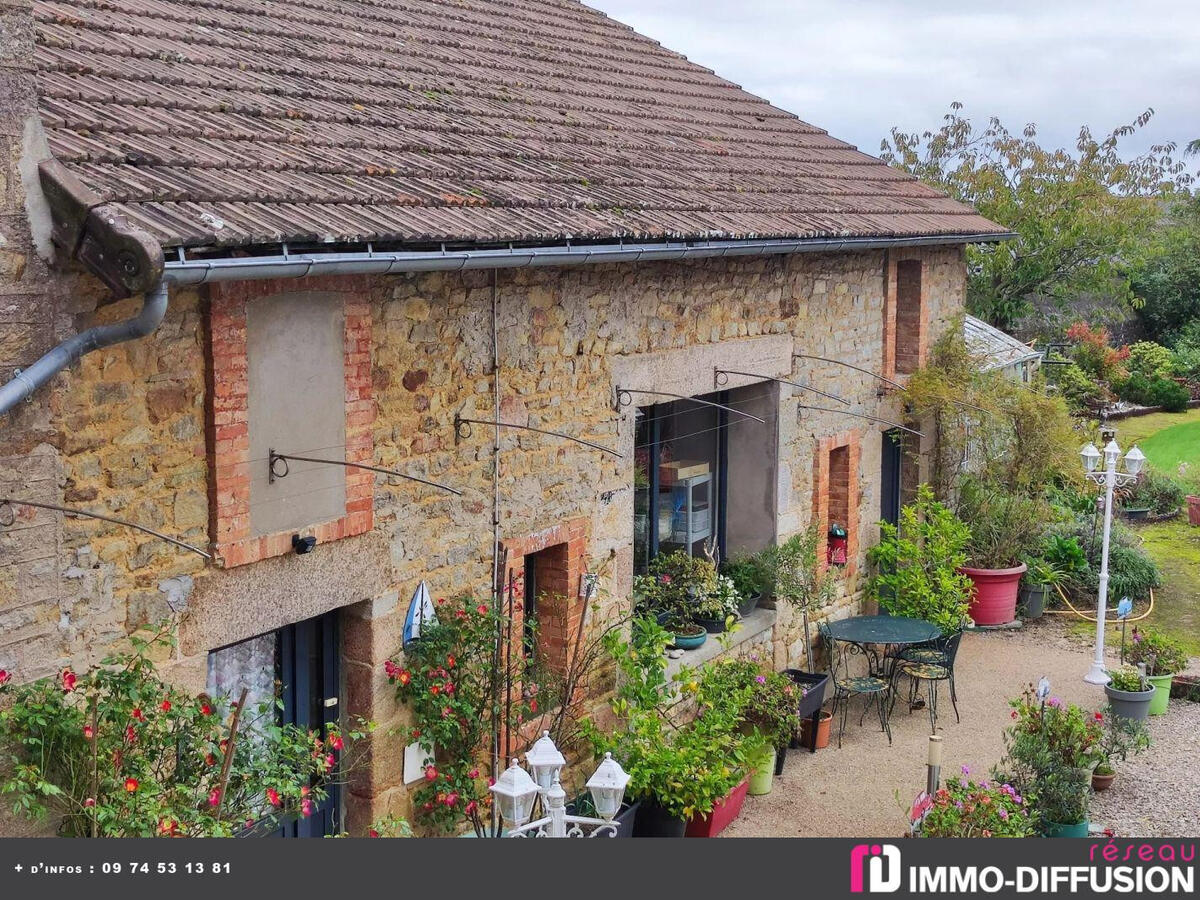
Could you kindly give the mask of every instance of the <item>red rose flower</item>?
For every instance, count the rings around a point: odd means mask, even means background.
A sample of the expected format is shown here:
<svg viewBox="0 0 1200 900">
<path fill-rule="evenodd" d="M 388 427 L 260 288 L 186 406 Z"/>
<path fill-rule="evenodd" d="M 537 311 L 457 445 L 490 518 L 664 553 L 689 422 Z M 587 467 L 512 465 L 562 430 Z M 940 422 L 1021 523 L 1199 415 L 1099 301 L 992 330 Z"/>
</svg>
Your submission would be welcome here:
<svg viewBox="0 0 1200 900">
<path fill-rule="evenodd" d="M 471 769 L 468 774 L 470 778 L 474 779 L 478 778 L 480 773 L 478 767 Z"/>
<path fill-rule="evenodd" d="M 447 668 L 453 669 L 456 663 L 456 659 L 454 655 L 448 655 L 446 659 Z"/>
<path fill-rule="evenodd" d="M 377 830 L 373 828 L 369 830 L 369 837 L 374 838 L 379 838 L 381 835 Z"/>
<path fill-rule="evenodd" d="M 172 706 L 169 700 L 163 700 L 160 705 L 160 709 L 164 712 L 169 712 Z"/>
<path fill-rule="evenodd" d="M 138 779 L 129 776 L 125 781 L 124 786 L 126 792 L 132 793 L 138 790 L 139 784 Z"/>
<path fill-rule="evenodd" d="M 10 681 L 12 676 L 11 673 L 3 669 L 0 669 L 0 686 L 2 686 Z"/>
<path fill-rule="evenodd" d="M 89 725 L 85 725 L 83 728 L 83 734 L 86 739 L 90 740 L 94 737 L 95 733 L 94 729 Z"/>
<path fill-rule="evenodd" d="M 330 745 L 334 750 L 339 751 L 344 750 L 344 739 L 339 735 L 333 735 L 330 739 Z"/>
<path fill-rule="evenodd" d="M 65 692 L 69 692 L 73 691 L 76 685 L 77 679 L 76 675 L 69 669 L 64 669 L 60 675 L 62 687 Z"/>
<path fill-rule="evenodd" d="M 88 797 L 90 798 L 86 798 L 83 805 L 89 808 L 95 807 L 96 803 L 96 799 Z"/>
<path fill-rule="evenodd" d="M 310 788 L 307 786 L 302 786 L 300 790 L 301 796 L 305 797 L 309 796 L 310 792 Z"/>
<path fill-rule="evenodd" d="M 135 707 L 131 713 L 132 718 L 138 721 L 144 721 L 144 715 L 142 711 L 139 707 Z"/>
<path fill-rule="evenodd" d="M 304 817 L 310 817 L 315 811 L 315 805 L 312 800 L 305 798 L 301 804 L 301 812 Z"/>
<path fill-rule="evenodd" d="M 202 703 L 200 707 L 201 715 L 206 716 L 211 716 L 213 713 L 213 709 L 210 705 L 206 703 Z"/>
<path fill-rule="evenodd" d="M 273 788 L 268 788 L 266 792 L 266 796 L 271 805 L 277 808 L 281 806 L 282 802 L 278 791 Z"/>
<path fill-rule="evenodd" d="M 484 604 L 480 604 L 477 608 L 477 612 L 481 615 L 486 615 L 488 611 L 488 607 Z"/>
<path fill-rule="evenodd" d="M 215 788 L 210 791 L 208 798 L 208 802 L 210 806 L 215 808 L 219 805 L 221 797 L 221 792 L 219 788 Z"/>
<path fill-rule="evenodd" d="M 205 757 L 205 761 L 207 765 L 212 766 L 216 764 L 216 759 L 215 754 L 209 753 Z"/>
<path fill-rule="evenodd" d="M 435 766 L 429 765 L 425 767 L 424 775 L 426 780 L 431 782 L 436 780 L 438 773 Z"/>
<path fill-rule="evenodd" d="M 536 713 L 538 709 L 538 705 L 536 699 L 532 699 L 529 704 L 529 708 L 531 713 Z"/>
<path fill-rule="evenodd" d="M 477 810 L 478 806 L 477 802 L 473 800 L 468 802 L 464 809 L 465 814 L 469 816 L 473 815 Z"/>
<path fill-rule="evenodd" d="M 398 679 L 402 685 L 408 685 L 411 681 L 411 673 L 406 670 L 399 672 Z"/>
<path fill-rule="evenodd" d="M 132 725 L 128 725 L 125 732 L 125 740 L 130 743 L 135 743 L 137 739 L 136 731 Z"/>
<path fill-rule="evenodd" d="M 459 794 L 456 792 L 450 792 L 445 799 L 445 805 L 449 807 L 456 807 L 459 801 Z"/>
<path fill-rule="evenodd" d="M 437 684 L 432 684 L 429 689 L 430 694 L 435 696 L 439 694 L 441 690 L 441 686 Z"/>
<path fill-rule="evenodd" d="M 1103 722 L 1103 714 L 1097 710 L 1094 714 L 1095 721 L 1099 722 Z"/>
<path fill-rule="evenodd" d="M 326 769 L 332 769 L 336 764 L 336 757 L 331 753 L 326 756 L 324 761 Z"/>
<path fill-rule="evenodd" d="M 450 707 L 443 707 L 441 714 L 442 719 L 448 718 L 451 714 L 451 710 Z"/>
</svg>

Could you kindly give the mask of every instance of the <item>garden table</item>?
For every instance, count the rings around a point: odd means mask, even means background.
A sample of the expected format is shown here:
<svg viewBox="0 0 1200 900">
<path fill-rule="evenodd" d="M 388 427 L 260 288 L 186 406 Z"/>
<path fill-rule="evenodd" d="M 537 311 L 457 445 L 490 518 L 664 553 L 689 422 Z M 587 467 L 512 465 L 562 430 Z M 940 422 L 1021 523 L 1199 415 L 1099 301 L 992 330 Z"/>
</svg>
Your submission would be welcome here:
<svg viewBox="0 0 1200 900">
<path fill-rule="evenodd" d="M 942 635 L 941 630 L 933 624 L 920 619 L 882 615 L 861 615 L 827 623 L 827 632 L 832 640 L 854 645 L 868 657 L 871 675 L 890 680 L 891 674 L 885 664 L 895 657 L 886 650 L 890 647 L 901 648 L 934 640 Z M 885 648 L 881 659 L 878 647 Z"/>
</svg>

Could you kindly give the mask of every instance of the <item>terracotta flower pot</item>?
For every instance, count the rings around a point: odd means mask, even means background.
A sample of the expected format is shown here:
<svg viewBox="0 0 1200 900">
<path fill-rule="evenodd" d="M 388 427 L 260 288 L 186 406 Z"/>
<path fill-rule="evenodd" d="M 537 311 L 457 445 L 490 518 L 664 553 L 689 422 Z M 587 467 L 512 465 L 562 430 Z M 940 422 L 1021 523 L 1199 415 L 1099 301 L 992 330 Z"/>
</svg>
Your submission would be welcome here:
<svg viewBox="0 0 1200 900">
<path fill-rule="evenodd" d="M 1116 776 L 1115 772 L 1107 774 L 1100 774 L 1093 772 L 1091 780 L 1093 790 L 1097 792 L 1107 790 L 1111 785 Z"/>
<path fill-rule="evenodd" d="M 822 709 L 817 727 L 815 748 L 812 741 L 811 718 L 802 719 L 800 741 L 801 746 L 807 749 L 821 749 L 828 747 L 830 740 L 831 732 L 832 714 Z"/>
<path fill-rule="evenodd" d="M 1200 527 L 1200 496 L 1189 495 L 1187 498 L 1188 517 L 1190 525 Z"/>
<path fill-rule="evenodd" d="M 1002 569 L 982 569 L 962 567 L 959 571 L 969 577 L 973 584 L 972 596 L 968 614 L 977 626 L 1003 625 L 1013 621 L 1016 617 L 1017 598 L 1021 576 L 1028 569 L 1024 563 L 1017 567 Z"/>
</svg>

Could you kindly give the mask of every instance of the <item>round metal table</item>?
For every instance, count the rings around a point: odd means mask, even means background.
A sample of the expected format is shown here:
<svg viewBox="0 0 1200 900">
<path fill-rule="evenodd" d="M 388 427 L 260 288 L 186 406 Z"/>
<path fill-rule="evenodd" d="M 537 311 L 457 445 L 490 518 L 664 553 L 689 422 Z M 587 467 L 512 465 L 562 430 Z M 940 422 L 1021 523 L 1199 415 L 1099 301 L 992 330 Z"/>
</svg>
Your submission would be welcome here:
<svg viewBox="0 0 1200 900">
<path fill-rule="evenodd" d="M 901 648 L 933 640 L 941 636 L 942 632 L 938 627 L 926 621 L 912 618 L 881 615 L 864 615 L 826 623 L 827 632 L 832 640 L 857 645 L 872 660 L 871 674 L 890 679 L 890 673 L 880 664 L 894 657 L 886 651 L 888 647 Z M 882 660 L 878 652 L 879 647 L 885 648 Z"/>
</svg>

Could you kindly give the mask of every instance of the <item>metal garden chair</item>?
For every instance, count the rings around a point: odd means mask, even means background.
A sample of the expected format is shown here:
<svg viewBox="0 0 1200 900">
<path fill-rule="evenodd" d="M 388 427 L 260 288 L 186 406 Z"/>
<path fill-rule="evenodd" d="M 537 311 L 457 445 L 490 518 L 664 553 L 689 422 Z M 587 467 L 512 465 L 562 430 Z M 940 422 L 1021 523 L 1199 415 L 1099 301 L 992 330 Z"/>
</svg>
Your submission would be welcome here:
<svg viewBox="0 0 1200 900">
<path fill-rule="evenodd" d="M 926 690 L 925 704 L 930 716 L 932 730 L 936 732 L 938 699 L 938 685 L 944 681 L 949 682 L 951 699 L 957 722 L 961 722 L 957 704 L 954 676 L 954 665 L 962 635 L 961 630 L 925 644 L 906 648 L 899 653 L 893 670 L 891 704 L 894 708 L 896 694 L 896 680 L 903 675 L 909 678 L 909 705 L 911 711 L 923 685 Z"/>
<path fill-rule="evenodd" d="M 860 720 L 860 727 L 865 721 L 866 714 L 872 705 L 876 705 L 883 732 L 887 734 L 889 745 L 892 741 L 889 717 L 890 710 L 889 695 L 892 687 L 887 679 L 873 674 L 855 675 L 851 673 L 851 661 L 857 657 L 867 657 L 865 648 L 852 642 L 834 640 L 824 624 L 820 628 L 820 634 L 829 654 L 830 664 L 830 679 L 834 684 L 833 714 L 836 718 L 840 714 L 839 723 L 838 746 L 841 747 L 851 699 L 860 696 L 866 698 Z"/>
</svg>

